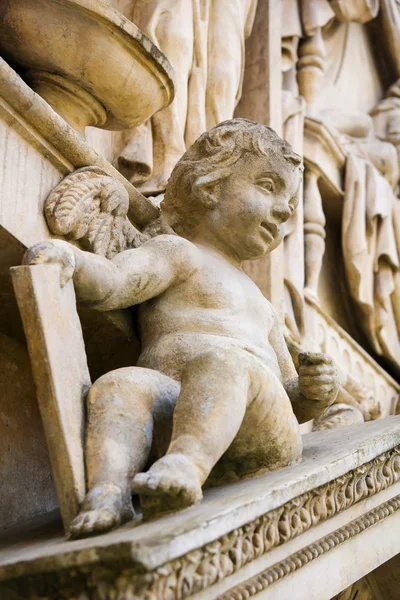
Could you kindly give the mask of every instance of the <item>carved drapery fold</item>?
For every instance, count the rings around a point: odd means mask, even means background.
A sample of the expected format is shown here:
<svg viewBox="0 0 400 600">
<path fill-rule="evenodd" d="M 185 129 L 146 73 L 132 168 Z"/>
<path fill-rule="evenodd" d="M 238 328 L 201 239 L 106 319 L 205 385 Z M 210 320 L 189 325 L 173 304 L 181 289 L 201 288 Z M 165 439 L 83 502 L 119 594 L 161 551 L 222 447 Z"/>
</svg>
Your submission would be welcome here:
<svg viewBox="0 0 400 600">
<path fill-rule="evenodd" d="M 350 154 L 347 159 L 345 193 L 343 212 L 342 234 L 343 256 L 349 289 L 359 311 L 361 325 L 374 351 L 396 362 L 400 361 L 400 347 L 399 343 L 400 325 L 398 306 L 400 299 L 399 254 L 400 246 L 395 234 L 399 226 L 397 222 L 398 216 L 395 206 L 397 202 L 389 183 L 377 170 L 374 166 L 362 158 Z"/>
</svg>

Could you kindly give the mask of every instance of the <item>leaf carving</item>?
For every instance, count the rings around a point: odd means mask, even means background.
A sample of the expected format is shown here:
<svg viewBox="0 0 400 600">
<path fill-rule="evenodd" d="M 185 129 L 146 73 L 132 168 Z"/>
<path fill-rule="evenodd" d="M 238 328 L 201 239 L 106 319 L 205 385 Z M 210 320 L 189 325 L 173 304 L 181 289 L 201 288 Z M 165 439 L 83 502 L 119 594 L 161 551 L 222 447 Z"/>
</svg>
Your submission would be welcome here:
<svg viewBox="0 0 400 600">
<path fill-rule="evenodd" d="M 128 193 L 123 184 L 96 167 L 85 167 L 74 172 L 66 177 L 54 188 L 45 201 L 45 216 L 50 230 L 53 234 L 64 237 L 69 240 L 79 240 L 83 248 L 96 254 L 111 258 L 120 252 L 139 245 L 148 239 L 136 229 L 128 219 L 129 199 Z"/>
</svg>

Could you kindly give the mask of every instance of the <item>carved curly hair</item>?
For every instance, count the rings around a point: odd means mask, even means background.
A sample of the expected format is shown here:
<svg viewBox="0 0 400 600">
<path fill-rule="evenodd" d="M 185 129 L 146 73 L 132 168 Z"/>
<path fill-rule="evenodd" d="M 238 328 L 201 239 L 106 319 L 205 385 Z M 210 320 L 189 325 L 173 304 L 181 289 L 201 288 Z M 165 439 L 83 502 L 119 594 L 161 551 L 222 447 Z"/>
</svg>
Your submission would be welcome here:
<svg viewBox="0 0 400 600">
<path fill-rule="evenodd" d="M 240 117 L 232 120 L 225 121 L 201 135 L 185 153 L 176 165 L 168 182 L 162 206 L 162 213 L 166 216 L 171 227 L 178 233 L 192 229 L 201 219 L 208 207 L 201 198 L 203 194 L 201 187 L 202 178 L 207 179 L 207 186 L 217 185 L 232 174 L 233 167 L 246 153 L 250 153 L 271 158 L 273 164 L 275 156 L 285 159 L 293 168 L 302 168 L 302 158 L 294 152 L 289 144 L 278 136 L 272 128 Z"/>
</svg>

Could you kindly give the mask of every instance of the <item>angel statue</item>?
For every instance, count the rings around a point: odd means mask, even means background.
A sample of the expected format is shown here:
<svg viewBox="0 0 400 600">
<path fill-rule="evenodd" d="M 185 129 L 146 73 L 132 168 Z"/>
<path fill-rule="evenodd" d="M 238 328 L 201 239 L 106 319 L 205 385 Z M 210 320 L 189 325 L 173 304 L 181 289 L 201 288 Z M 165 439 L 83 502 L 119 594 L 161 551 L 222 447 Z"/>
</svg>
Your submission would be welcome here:
<svg viewBox="0 0 400 600">
<path fill-rule="evenodd" d="M 132 230 L 127 226 L 130 241 L 111 232 L 118 228 L 115 211 L 122 210 L 114 198 L 102 217 L 99 208 L 102 200 L 97 197 L 91 217 L 86 194 L 80 218 L 68 227 L 74 238 L 85 236 L 88 248 L 108 218 L 107 243 L 100 248 L 128 246 L 111 259 L 83 250 L 64 240 L 52 240 L 37 244 L 26 251 L 26 265 L 58 264 L 61 287 L 72 279 L 78 301 L 103 312 L 137 305 L 142 351 L 136 366 L 121 368 L 103 375 L 92 385 L 87 396 L 87 416 L 85 452 L 88 492 L 70 528 L 70 536 L 79 537 L 108 530 L 133 517 L 132 492 L 139 494 L 144 519 L 193 505 L 202 500 L 202 487 L 211 478 L 216 482 L 228 473 L 238 478 L 291 465 L 300 460 L 303 446 L 298 424 L 318 416 L 335 401 L 339 386 L 336 366 L 330 357 L 316 353 L 301 353 L 296 371 L 272 305 L 242 269 L 242 261 L 260 258 L 281 244 L 285 224 L 296 209 L 302 180 L 302 159 L 270 128 L 242 118 L 223 122 L 200 136 L 179 160 L 168 183 L 162 207 L 163 232 L 144 242 L 142 237 L 133 241 Z M 74 202 L 59 200 L 48 206 L 49 218 L 56 218 L 57 207 L 66 219 Z"/>
</svg>

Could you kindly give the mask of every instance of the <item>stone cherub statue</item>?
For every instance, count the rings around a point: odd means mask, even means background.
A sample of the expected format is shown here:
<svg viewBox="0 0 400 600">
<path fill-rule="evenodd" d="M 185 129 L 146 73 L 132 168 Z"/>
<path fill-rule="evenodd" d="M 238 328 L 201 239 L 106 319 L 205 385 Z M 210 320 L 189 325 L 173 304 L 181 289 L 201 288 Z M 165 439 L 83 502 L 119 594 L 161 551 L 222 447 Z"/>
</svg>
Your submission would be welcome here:
<svg viewBox="0 0 400 600">
<path fill-rule="evenodd" d="M 192 505 L 202 499 L 202 487 L 211 473 L 216 479 L 226 473 L 239 477 L 290 465 L 301 459 L 302 445 L 298 422 L 305 422 L 322 413 L 336 398 L 339 383 L 334 362 L 324 354 L 302 354 L 297 375 L 273 308 L 241 268 L 241 261 L 258 258 L 276 248 L 282 240 L 284 224 L 296 208 L 302 177 L 301 159 L 271 128 L 243 119 L 224 122 L 202 135 L 180 159 L 169 181 L 161 210 L 172 233 L 159 235 L 137 248 L 124 251 L 111 260 L 88 253 L 60 240 L 43 242 L 28 250 L 25 261 L 29 264 L 55 263 L 61 266 L 61 285 L 72 277 L 78 300 L 102 311 L 138 305 L 142 352 L 137 365 L 110 372 L 93 383 L 87 399 L 87 426 L 86 459 L 89 492 L 70 530 L 74 538 L 112 528 L 133 517 L 131 490 L 139 494 L 145 517 Z M 155 451 L 158 458 L 146 473 L 142 473 Z"/>
</svg>

